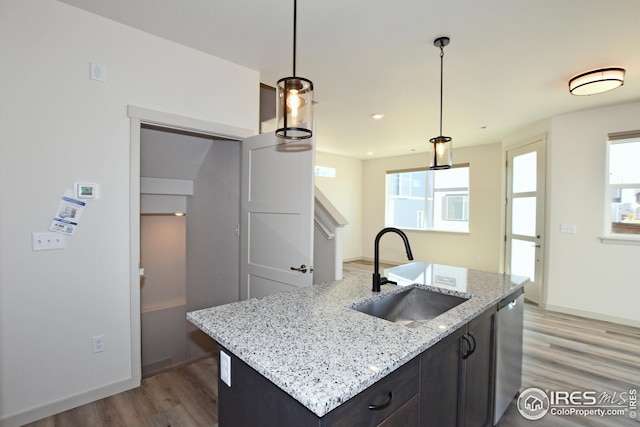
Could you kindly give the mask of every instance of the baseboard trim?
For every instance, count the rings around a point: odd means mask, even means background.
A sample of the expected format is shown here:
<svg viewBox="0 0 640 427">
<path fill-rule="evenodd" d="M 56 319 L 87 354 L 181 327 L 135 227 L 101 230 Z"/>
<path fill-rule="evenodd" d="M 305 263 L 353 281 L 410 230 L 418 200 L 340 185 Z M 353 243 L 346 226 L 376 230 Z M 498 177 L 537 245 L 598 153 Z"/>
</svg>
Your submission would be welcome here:
<svg viewBox="0 0 640 427">
<path fill-rule="evenodd" d="M 549 304 L 540 304 L 541 307 L 546 310 L 551 311 L 597 320 L 639 328 L 640 328 L 640 321 L 626 318 L 588 311 L 576 309 L 568 307 L 560 306 Z"/>
<path fill-rule="evenodd" d="M 18 427 L 65 411 L 89 403 L 111 396 L 115 394 L 135 388 L 140 386 L 140 379 L 132 379 L 134 378 L 121 381 L 80 394 L 63 399 L 0 419 L 0 427 Z"/>
</svg>

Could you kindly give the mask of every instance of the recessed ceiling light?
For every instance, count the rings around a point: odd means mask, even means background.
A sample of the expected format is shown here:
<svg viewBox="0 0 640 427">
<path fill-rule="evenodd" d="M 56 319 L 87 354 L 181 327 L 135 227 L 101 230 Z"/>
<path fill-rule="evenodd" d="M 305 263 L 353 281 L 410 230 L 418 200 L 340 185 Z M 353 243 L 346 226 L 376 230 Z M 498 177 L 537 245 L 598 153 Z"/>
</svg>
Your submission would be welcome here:
<svg viewBox="0 0 640 427">
<path fill-rule="evenodd" d="M 373 113 L 371 117 L 375 120 L 379 120 L 383 118 L 384 116 L 384 114 L 379 113 L 375 113 L 374 115 Z"/>
<path fill-rule="evenodd" d="M 487 129 L 487 126 L 486 125 L 482 125 L 479 127 L 482 131 L 483 130 Z"/>
<path fill-rule="evenodd" d="M 365 154 L 369 156 L 370 156 L 374 154 L 374 152 L 370 151 Z"/>
</svg>

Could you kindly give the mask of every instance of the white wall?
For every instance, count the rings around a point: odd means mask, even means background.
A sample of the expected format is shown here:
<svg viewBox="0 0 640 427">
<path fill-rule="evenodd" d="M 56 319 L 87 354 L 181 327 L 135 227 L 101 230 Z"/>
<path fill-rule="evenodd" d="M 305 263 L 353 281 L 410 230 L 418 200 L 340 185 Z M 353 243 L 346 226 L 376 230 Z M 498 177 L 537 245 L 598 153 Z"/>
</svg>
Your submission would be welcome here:
<svg viewBox="0 0 640 427">
<path fill-rule="evenodd" d="M 343 236 L 343 256 L 345 261 L 359 259 L 362 255 L 362 202 L 363 180 L 363 164 L 362 160 L 316 151 L 315 164 L 321 166 L 332 167 L 336 169 L 336 178 L 322 177 L 315 177 L 315 184 L 349 222 L 342 230 Z"/>
<path fill-rule="evenodd" d="M 482 146 L 458 148 L 453 149 L 454 163 L 469 163 L 470 167 L 470 233 L 454 233 L 406 230 L 415 260 L 472 268 L 487 271 L 498 272 L 501 266 L 500 257 L 502 205 L 501 188 L 502 176 L 504 169 L 501 158 L 501 144 L 491 144 Z M 387 171 L 429 166 L 426 154 L 411 154 L 413 155 L 368 160 L 364 161 L 363 178 L 363 210 L 362 253 L 365 258 L 373 259 L 375 235 L 385 226 L 385 180 Z M 406 262 L 406 254 L 400 238 L 396 236 L 385 236 L 380 242 L 380 259 L 395 262 Z"/>
<path fill-rule="evenodd" d="M 640 300 L 640 246 L 601 243 L 599 238 L 604 232 L 606 169 L 606 146 L 608 133 L 640 129 L 640 102 L 625 104 L 562 115 L 552 118 L 548 144 L 548 194 L 549 208 L 547 241 L 549 248 L 547 264 L 547 308 L 640 326 L 640 312 L 638 304 Z M 559 230 L 560 224 L 577 224 L 577 234 L 561 234 Z"/>
<path fill-rule="evenodd" d="M 186 357 L 186 312 L 185 308 L 186 290 L 186 217 L 180 217 L 170 214 L 163 215 L 142 215 L 140 219 L 140 241 L 141 265 L 145 270 L 145 276 L 141 279 L 140 292 L 141 320 L 141 359 L 143 374 L 171 364 L 183 361 Z"/>
<path fill-rule="evenodd" d="M 53 0 L 2 0 L 0 10 L 0 102 L 0 425 L 16 425 L 66 409 L 71 405 L 134 386 L 139 379 L 133 377 L 130 307 L 129 224 L 129 121 L 126 111 L 127 104 L 257 131 L 259 80 L 258 73 L 99 17 Z M 75 235 L 67 239 L 67 249 L 47 252 L 31 252 L 31 231 L 46 231 L 64 190 L 80 179 L 101 185 L 101 199 L 89 202 Z M 106 66 L 106 83 L 89 81 L 89 63 L 93 61 Z M 92 355 L 91 336 L 104 334 L 106 350 Z"/>
<path fill-rule="evenodd" d="M 198 172 L 194 185 L 194 195 L 188 200 L 187 229 L 187 311 L 238 301 L 240 296 L 240 245 L 236 230 L 240 215 L 240 182 L 241 144 L 236 141 L 214 141 Z M 192 324 L 187 323 L 187 358 L 198 357 L 215 350 L 215 344 L 211 338 Z"/>
<path fill-rule="evenodd" d="M 185 304 L 186 288 L 186 216 L 166 215 L 142 215 L 140 220 L 141 252 L 141 266 L 145 268 L 145 276 L 141 279 L 140 294 L 142 311 L 156 310 L 172 306 Z"/>
</svg>

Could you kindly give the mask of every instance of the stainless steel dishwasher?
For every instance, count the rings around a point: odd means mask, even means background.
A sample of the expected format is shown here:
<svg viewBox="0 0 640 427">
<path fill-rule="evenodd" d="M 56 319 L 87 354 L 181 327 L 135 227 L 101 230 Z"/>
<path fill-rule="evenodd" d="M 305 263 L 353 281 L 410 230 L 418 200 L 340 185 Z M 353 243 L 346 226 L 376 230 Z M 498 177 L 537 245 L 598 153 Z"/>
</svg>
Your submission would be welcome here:
<svg viewBox="0 0 640 427">
<path fill-rule="evenodd" d="M 524 303 L 524 295 L 522 289 L 502 300 L 498 305 L 498 311 L 496 317 L 496 359 L 494 415 L 493 422 L 494 426 L 511 403 L 514 397 L 519 393 L 522 383 L 523 325 Z"/>
</svg>

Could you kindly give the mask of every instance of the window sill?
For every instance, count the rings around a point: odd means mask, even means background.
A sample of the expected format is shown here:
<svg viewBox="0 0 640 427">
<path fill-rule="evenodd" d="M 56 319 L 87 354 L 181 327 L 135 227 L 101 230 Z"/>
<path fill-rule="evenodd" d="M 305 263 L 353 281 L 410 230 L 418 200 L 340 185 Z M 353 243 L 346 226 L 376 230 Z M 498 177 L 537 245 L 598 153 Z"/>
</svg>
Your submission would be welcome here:
<svg viewBox="0 0 640 427">
<path fill-rule="evenodd" d="M 445 233 L 454 234 L 467 235 L 471 233 L 468 231 L 443 230 L 441 229 L 426 229 L 414 228 L 396 227 L 404 231 L 417 232 L 424 232 Z M 395 227 L 393 226 L 387 226 L 390 227 Z"/>
<path fill-rule="evenodd" d="M 640 245 L 640 235 L 628 236 L 623 235 L 619 236 L 611 235 L 606 236 L 600 236 L 601 243 L 610 244 L 633 245 Z"/>
</svg>

